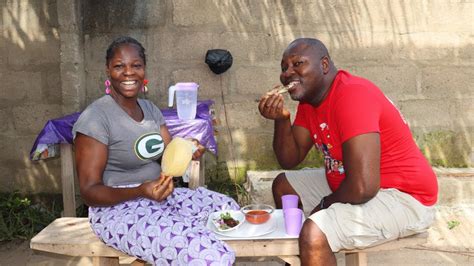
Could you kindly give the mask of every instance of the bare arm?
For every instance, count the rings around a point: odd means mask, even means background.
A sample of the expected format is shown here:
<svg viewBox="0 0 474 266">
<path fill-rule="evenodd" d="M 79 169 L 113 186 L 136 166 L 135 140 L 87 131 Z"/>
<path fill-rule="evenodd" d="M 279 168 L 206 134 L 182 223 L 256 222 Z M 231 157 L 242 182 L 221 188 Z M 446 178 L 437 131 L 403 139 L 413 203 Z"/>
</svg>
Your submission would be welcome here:
<svg viewBox="0 0 474 266">
<path fill-rule="evenodd" d="M 324 208 L 328 207 L 333 203 L 338 202 L 356 204 L 361 204 L 367 202 L 376 195 L 380 188 L 380 137 L 379 133 L 367 133 L 352 138 L 343 143 L 342 147 L 343 151 L 344 167 L 346 177 L 336 191 L 328 196 L 324 200 Z M 320 210 L 320 206 L 316 206 L 313 212 Z"/>
<path fill-rule="evenodd" d="M 75 150 L 76 166 L 79 180 L 81 195 L 88 206 L 110 206 L 139 197 L 144 197 L 155 200 L 160 201 L 164 200 L 174 189 L 171 176 L 160 176 L 155 180 L 144 183 L 137 187 L 131 188 L 114 188 L 104 185 L 102 178 L 106 164 L 108 155 L 108 150 L 106 145 L 88 136 L 78 133 L 75 142 Z M 160 131 L 166 145 L 170 142 L 171 137 L 165 125 L 160 127 Z"/>
<path fill-rule="evenodd" d="M 309 131 L 305 128 L 296 126 L 292 127 L 290 119 L 290 114 L 288 110 L 284 108 L 284 101 L 282 96 L 276 93 L 269 93 L 262 97 L 259 104 L 259 110 L 262 116 L 275 121 L 274 128 L 273 148 L 279 163 L 284 169 L 289 169 L 295 167 L 302 161 L 303 161 L 312 146 L 312 141 Z"/>
</svg>

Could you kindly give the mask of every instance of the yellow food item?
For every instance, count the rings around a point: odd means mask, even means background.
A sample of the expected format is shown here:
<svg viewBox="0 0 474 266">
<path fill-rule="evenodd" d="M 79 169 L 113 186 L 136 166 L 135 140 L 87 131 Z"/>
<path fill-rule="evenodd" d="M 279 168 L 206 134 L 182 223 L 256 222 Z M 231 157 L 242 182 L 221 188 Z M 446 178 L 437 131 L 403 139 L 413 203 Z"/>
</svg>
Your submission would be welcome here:
<svg viewBox="0 0 474 266">
<path fill-rule="evenodd" d="M 179 137 L 174 137 L 166 147 L 163 155 L 162 162 L 162 171 L 165 175 L 170 176 L 182 176 L 185 172 L 192 158 L 192 150 L 193 144 L 192 142 Z"/>
</svg>

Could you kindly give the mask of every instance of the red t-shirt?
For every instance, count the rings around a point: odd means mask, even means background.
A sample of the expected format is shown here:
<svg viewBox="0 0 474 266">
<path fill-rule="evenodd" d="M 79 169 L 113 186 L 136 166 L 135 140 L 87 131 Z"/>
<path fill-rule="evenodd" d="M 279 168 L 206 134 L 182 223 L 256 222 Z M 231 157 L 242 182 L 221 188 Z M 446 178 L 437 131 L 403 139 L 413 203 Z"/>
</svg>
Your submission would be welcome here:
<svg viewBox="0 0 474 266">
<path fill-rule="evenodd" d="M 418 148 L 414 141 L 407 123 L 399 111 L 389 99 L 382 93 L 380 89 L 368 80 L 354 76 L 345 71 L 339 71 L 331 87 L 328 95 L 321 105 L 316 108 L 306 103 L 299 103 L 294 125 L 308 128 L 316 146 L 324 155 L 327 180 L 332 191 L 337 189 L 345 177 L 342 153 L 342 143 L 355 136 L 367 133 L 376 132 L 380 133 L 381 149 L 380 176 L 380 188 L 395 188 L 411 195 L 427 207 L 436 203 L 438 190 L 437 179 L 431 167 Z"/>
</svg>

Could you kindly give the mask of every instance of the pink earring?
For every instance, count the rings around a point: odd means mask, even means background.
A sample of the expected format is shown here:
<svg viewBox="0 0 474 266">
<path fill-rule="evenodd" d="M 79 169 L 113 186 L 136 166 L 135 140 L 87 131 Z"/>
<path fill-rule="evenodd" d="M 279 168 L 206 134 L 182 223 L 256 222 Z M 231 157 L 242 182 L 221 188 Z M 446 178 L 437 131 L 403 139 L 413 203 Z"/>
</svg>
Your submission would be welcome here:
<svg viewBox="0 0 474 266">
<path fill-rule="evenodd" d="M 105 88 L 105 92 L 107 95 L 110 94 L 110 86 L 111 84 L 109 80 L 107 79 L 104 84 L 105 84 L 106 90 Z"/>
<path fill-rule="evenodd" d="M 141 90 L 143 93 L 147 93 L 148 92 L 147 83 L 148 85 L 148 80 L 146 79 L 144 79 L 143 86 L 141 89 Z"/>
</svg>

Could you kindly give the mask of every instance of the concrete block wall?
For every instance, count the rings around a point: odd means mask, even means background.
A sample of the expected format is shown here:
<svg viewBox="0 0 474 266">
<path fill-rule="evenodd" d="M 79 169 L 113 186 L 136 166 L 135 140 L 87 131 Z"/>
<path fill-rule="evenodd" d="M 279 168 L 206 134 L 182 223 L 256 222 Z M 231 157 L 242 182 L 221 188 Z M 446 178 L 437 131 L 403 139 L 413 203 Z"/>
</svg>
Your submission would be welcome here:
<svg viewBox="0 0 474 266">
<path fill-rule="evenodd" d="M 281 54 L 290 41 L 301 36 L 316 37 L 325 42 L 336 65 L 372 80 L 394 101 L 410 124 L 420 148 L 433 164 L 443 166 L 468 166 L 473 164 L 474 111 L 472 23 L 473 1 L 454 0 L 391 1 L 359 0 L 349 2 L 340 0 L 273 0 L 251 1 L 214 0 L 76 1 L 24 1 L 21 3 L 40 15 L 38 21 L 27 25 L 45 33 L 41 40 L 33 32 L 24 34 L 32 50 L 22 50 L 20 41 L 16 41 L 24 30 L 20 24 L 9 22 L 10 10 L 20 5 L 13 1 L 0 0 L 0 7 L 4 15 L 1 26 L 2 34 L 0 45 L 0 75 L 7 77 L 7 87 L 3 86 L 0 95 L 0 117 L 8 121 L 0 126 L 8 143 L 14 143 L 23 137 L 26 143 L 22 152 L 11 157 L 12 144 L 6 145 L 0 152 L 0 158 L 9 158 L 8 164 L 1 161 L 0 166 L 9 175 L 1 180 L 11 180 L 11 175 L 27 179 L 19 169 L 58 178 L 58 161 L 52 160 L 36 165 L 29 163 L 25 156 L 44 122 L 55 115 L 80 110 L 103 94 L 105 51 L 112 39 L 120 35 L 132 35 L 144 44 L 147 54 L 147 75 L 150 82 L 148 98 L 161 107 L 166 107 L 168 86 L 181 81 L 194 81 L 200 84 L 199 98 L 215 100 L 216 126 L 219 154 L 208 166 L 216 168 L 218 175 L 230 176 L 254 169 L 278 169 L 271 147 L 273 123 L 260 117 L 255 100 L 279 82 Z M 204 62 L 206 51 L 215 48 L 228 49 L 234 57 L 234 64 L 228 71 L 220 75 L 213 74 Z M 38 76 L 45 79 L 40 82 L 28 82 L 29 88 L 34 85 L 34 92 L 19 91 L 11 92 L 21 77 L 37 81 Z M 22 111 L 37 109 L 31 122 L 17 121 L 9 107 L 18 108 L 15 115 L 21 118 Z M 306 163 L 320 166 L 317 154 Z M 297 104 L 288 100 L 287 104 L 293 113 Z M 29 70 L 41 64 L 36 72 Z M 52 14 L 46 15 L 44 11 L 53 10 Z M 20 14 L 30 12 L 24 9 Z"/>
<path fill-rule="evenodd" d="M 39 163 L 32 163 L 29 159 L 29 153 L 35 139 L 47 119 L 62 116 L 62 103 L 59 48 L 60 44 L 59 28 L 56 1 L 14 1 L 0 0 L 0 78 L 2 82 L 0 89 L 0 191 L 10 191 L 17 189 L 24 191 L 57 192 L 61 186 L 59 179 L 60 165 L 58 159 Z"/>
</svg>

